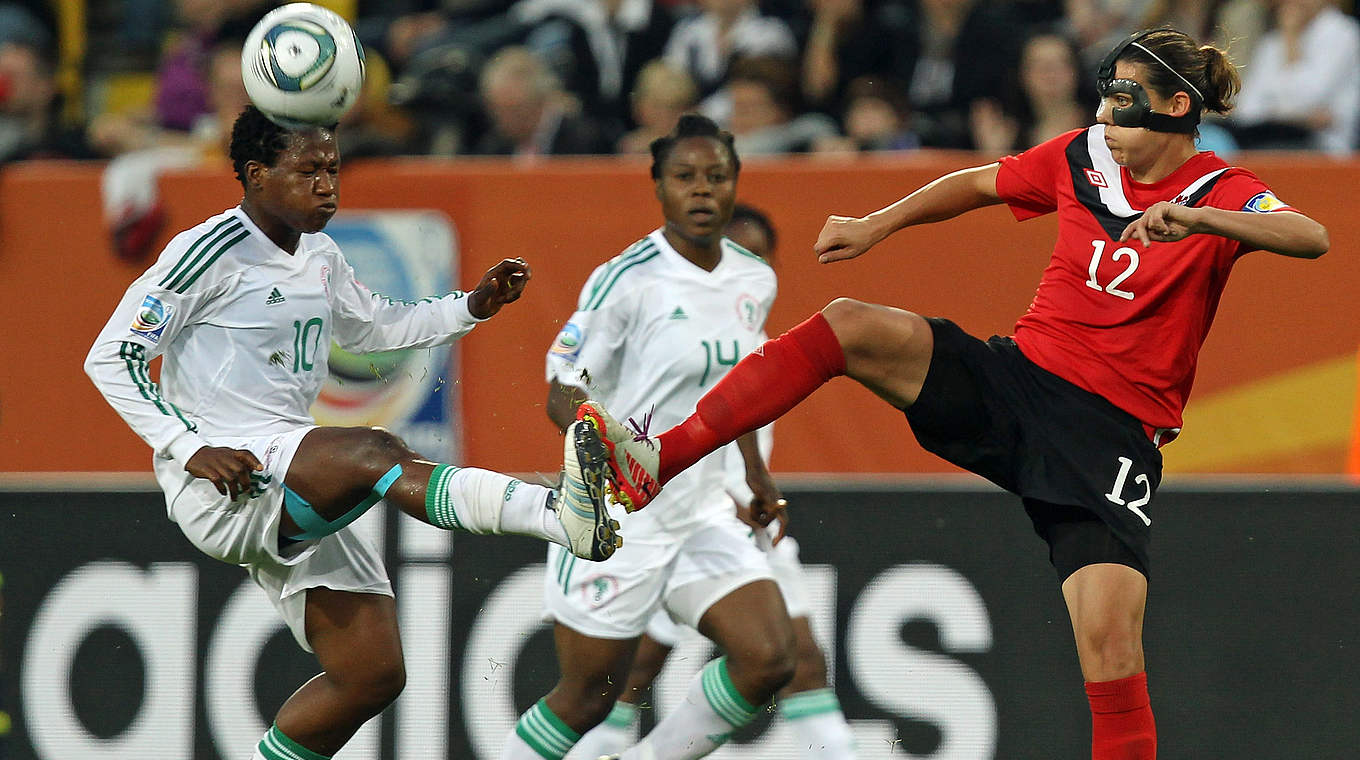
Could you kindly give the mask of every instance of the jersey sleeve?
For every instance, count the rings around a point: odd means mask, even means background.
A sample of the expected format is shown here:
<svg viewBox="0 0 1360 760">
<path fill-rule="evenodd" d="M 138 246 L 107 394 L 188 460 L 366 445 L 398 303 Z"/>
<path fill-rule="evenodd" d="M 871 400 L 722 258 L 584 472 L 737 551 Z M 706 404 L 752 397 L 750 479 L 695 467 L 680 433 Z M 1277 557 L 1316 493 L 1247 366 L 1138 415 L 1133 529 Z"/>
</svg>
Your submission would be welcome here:
<svg viewBox="0 0 1360 760">
<path fill-rule="evenodd" d="M 546 360 L 547 380 L 582 389 L 592 396 L 609 395 L 617 388 L 619 377 L 618 359 L 623 356 L 635 308 L 631 287 L 609 287 L 604 293 L 599 291 L 611 269 L 607 265 L 597 268 L 583 287 L 576 310 L 559 332 L 548 352 Z"/>
<path fill-rule="evenodd" d="M 1250 171 L 1239 167 L 1234 167 L 1216 185 L 1213 192 L 1205 201 L 1204 205 L 1228 211 L 1256 213 L 1272 213 L 1297 210 L 1277 197 L 1266 183 Z M 1239 256 L 1256 249 L 1240 244 L 1236 252 Z"/>
<path fill-rule="evenodd" d="M 162 354 L 181 332 L 193 325 L 212 296 L 203 280 L 180 287 L 173 282 L 173 272 L 166 273 L 167 255 L 131 285 L 96 339 L 85 360 L 84 369 L 100 393 L 136 434 L 149 444 L 157 455 L 186 462 L 199 448 L 209 444 L 200 435 L 196 424 L 162 393 L 161 387 L 150 378 L 149 363 Z"/>
<path fill-rule="evenodd" d="M 1016 219 L 1021 221 L 1053 212 L 1057 207 L 1059 182 L 1067 171 L 1066 148 L 1082 131 L 1077 130 L 1062 134 L 1016 155 L 1002 158 L 996 180 L 996 189 L 999 196 L 1009 207 Z"/>
<path fill-rule="evenodd" d="M 412 302 L 393 299 L 371 290 L 357 279 L 353 269 L 343 256 L 336 254 L 330 279 L 331 299 L 335 340 L 346 351 L 362 353 L 410 348 L 427 348 L 450 342 L 468 333 L 480 320 L 469 313 L 467 293 L 455 291 L 441 297 L 431 297 Z"/>
</svg>

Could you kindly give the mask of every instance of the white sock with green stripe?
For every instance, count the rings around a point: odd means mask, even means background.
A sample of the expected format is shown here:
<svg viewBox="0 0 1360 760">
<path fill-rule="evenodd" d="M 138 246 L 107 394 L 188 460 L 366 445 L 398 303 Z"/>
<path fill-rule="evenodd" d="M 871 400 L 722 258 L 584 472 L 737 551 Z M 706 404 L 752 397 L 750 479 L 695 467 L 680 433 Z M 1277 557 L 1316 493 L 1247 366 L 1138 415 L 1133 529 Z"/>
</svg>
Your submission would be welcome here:
<svg viewBox="0 0 1360 760">
<path fill-rule="evenodd" d="M 434 468 L 426 488 L 426 513 L 430 523 L 443 529 L 458 529 L 477 534 L 496 534 L 511 533 L 533 536 L 562 545 L 567 545 L 567 536 L 555 512 L 548 506 L 552 491 L 544 486 L 529 483 L 489 470 L 440 464 Z"/>
<path fill-rule="evenodd" d="M 707 664 L 691 683 L 684 701 L 669 712 L 643 740 L 622 754 L 622 760 L 692 760 L 708 755 L 727 741 L 733 731 L 744 726 L 754 718 L 756 710 L 737 690 L 730 679 L 725 656 Z"/>
<path fill-rule="evenodd" d="M 282 733 L 276 725 L 272 725 L 256 747 L 252 760 L 330 760 L 330 756 L 325 755 L 306 749 Z"/>
<path fill-rule="evenodd" d="M 500 756 L 500 760 L 561 760 L 581 737 L 563 722 L 548 708 L 545 699 L 541 699 L 520 717 L 510 734 Z"/>
<path fill-rule="evenodd" d="M 777 701 L 777 708 L 797 737 L 804 758 L 808 760 L 852 760 L 855 756 L 853 735 L 843 714 L 838 700 L 831 687 L 792 694 Z"/>
<path fill-rule="evenodd" d="M 635 743 L 637 738 L 638 708 L 633 704 L 617 701 L 604 721 L 589 731 L 577 742 L 573 756 L 586 760 L 595 760 L 600 757 L 621 752 Z"/>
</svg>

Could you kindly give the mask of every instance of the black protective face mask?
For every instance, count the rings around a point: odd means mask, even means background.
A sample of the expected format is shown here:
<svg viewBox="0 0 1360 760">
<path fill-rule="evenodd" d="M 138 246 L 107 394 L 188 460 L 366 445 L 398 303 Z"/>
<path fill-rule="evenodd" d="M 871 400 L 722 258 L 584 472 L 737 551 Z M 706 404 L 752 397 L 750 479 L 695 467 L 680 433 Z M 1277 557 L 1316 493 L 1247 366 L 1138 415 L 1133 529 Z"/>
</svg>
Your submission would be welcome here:
<svg viewBox="0 0 1360 760">
<path fill-rule="evenodd" d="M 1102 61 L 1097 73 L 1097 89 L 1102 99 L 1118 94 L 1127 94 L 1133 99 L 1133 104 L 1120 108 L 1110 105 L 1112 121 L 1120 127 L 1138 127 L 1160 132 L 1192 134 L 1198 126 L 1202 109 L 1202 98 L 1197 89 L 1182 75 L 1173 69 L 1152 52 L 1137 43 L 1152 31 L 1148 30 L 1132 34 L 1112 49 Z M 1176 117 L 1152 111 L 1149 97 L 1143 85 L 1131 80 L 1114 78 L 1115 65 L 1129 46 L 1134 46 L 1146 53 L 1182 80 L 1192 101 L 1189 113 Z"/>
</svg>

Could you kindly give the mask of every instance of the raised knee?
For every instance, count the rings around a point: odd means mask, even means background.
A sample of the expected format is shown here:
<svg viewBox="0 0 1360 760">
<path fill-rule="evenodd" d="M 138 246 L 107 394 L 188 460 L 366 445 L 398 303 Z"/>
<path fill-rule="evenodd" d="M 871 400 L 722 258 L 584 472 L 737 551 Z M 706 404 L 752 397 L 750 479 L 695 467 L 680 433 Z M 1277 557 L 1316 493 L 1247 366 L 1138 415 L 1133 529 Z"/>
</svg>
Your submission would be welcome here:
<svg viewBox="0 0 1360 760">
<path fill-rule="evenodd" d="M 400 438 L 383 428 L 371 427 L 356 430 L 356 440 L 352 455 L 356 462 L 363 466 L 371 468 L 380 476 L 385 473 L 394 464 L 406 459 L 409 451 L 406 445 Z"/>
<path fill-rule="evenodd" d="M 842 329 L 850 328 L 858 321 L 862 320 L 870 307 L 868 303 L 845 297 L 840 297 L 827 304 L 821 311 L 822 315 L 839 335 Z"/>
</svg>

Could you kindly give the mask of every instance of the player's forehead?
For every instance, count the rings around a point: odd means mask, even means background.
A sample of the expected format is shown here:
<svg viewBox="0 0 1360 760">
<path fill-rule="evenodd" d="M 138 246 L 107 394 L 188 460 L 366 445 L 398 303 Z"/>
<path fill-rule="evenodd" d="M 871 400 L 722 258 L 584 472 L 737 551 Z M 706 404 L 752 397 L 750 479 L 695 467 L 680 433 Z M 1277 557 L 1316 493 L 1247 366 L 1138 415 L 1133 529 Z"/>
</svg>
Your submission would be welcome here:
<svg viewBox="0 0 1360 760">
<path fill-rule="evenodd" d="M 1146 86 L 1146 70 L 1143 65 L 1127 60 L 1120 60 L 1115 64 L 1114 79 L 1121 79 L 1130 80 Z"/>
<path fill-rule="evenodd" d="M 672 168 L 688 168 L 708 170 L 715 168 L 730 168 L 732 162 L 728 151 L 716 138 L 704 136 L 696 136 L 679 139 L 670 152 L 666 164 Z"/>
<path fill-rule="evenodd" d="M 329 164 L 338 162 L 339 158 L 338 144 L 332 131 L 324 128 L 292 132 L 286 147 L 279 153 L 278 164 L 293 166 L 316 163 Z"/>
</svg>

